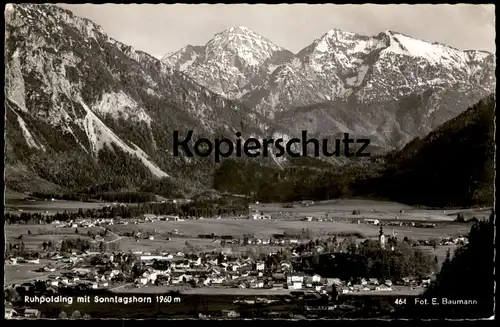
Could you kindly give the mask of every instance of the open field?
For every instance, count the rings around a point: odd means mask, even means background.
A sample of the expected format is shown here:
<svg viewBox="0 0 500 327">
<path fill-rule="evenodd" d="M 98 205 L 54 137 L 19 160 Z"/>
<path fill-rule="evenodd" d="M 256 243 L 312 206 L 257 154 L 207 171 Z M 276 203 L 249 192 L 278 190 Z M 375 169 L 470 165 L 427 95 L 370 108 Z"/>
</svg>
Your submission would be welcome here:
<svg viewBox="0 0 500 327">
<path fill-rule="evenodd" d="M 283 203 L 263 203 L 250 205 L 250 209 L 259 211 L 270 215 L 274 218 L 293 219 L 302 218 L 306 216 L 325 218 L 328 214 L 328 218 L 363 219 L 394 219 L 418 221 L 453 221 L 456 217 L 457 213 L 463 213 L 466 219 L 474 217 L 481 218 L 488 217 L 490 212 L 490 208 L 482 209 L 465 209 L 443 210 L 435 210 L 421 209 L 398 203 L 392 202 L 365 200 L 351 200 L 344 199 L 340 200 L 332 200 L 317 202 L 312 205 L 306 206 L 299 204 L 294 205 L 294 208 L 284 208 Z M 359 215 L 353 215 L 353 210 L 359 210 Z"/>
<path fill-rule="evenodd" d="M 422 209 L 394 202 L 353 199 L 340 199 L 316 202 L 312 205 L 306 206 L 298 204 L 291 208 L 284 208 L 284 203 L 270 203 L 250 204 L 250 210 L 260 211 L 270 215 L 277 219 L 299 219 L 307 216 L 325 218 L 328 214 L 328 218 L 352 220 L 353 219 L 394 219 L 420 221 L 453 221 L 458 213 L 463 213 L 466 220 L 475 217 L 479 219 L 489 217 L 490 208 L 439 210 Z M 5 210 L 16 212 L 20 209 L 26 212 L 34 213 L 35 212 L 52 214 L 65 211 L 74 212 L 80 209 L 98 209 L 114 203 L 108 202 L 86 202 L 59 200 L 53 201 L 38 200 L 31 203 L 23 199 L 28 195 L 12 192 L 7 192 L 5 198 Z M 353 215 L 353 210 L 359 210 L 359 215 Z"/>
<path fill-rule="evenodd" d="M 4 265 L 5 273 L 5 285 L 15 284 L 19 284 L 25 282 L 31 281 L 34 279 L 46 279 L 50 275 L 55 274 L 52 272 L 36 272 L 37 269 L 44 267 L 49 263 L 56 268 L 64 266 L 64 264 L 54 261 L 41 259 L 39 264 L 26 264 L 8 265 Z"/>
<path fill-rule="evenodd" d="M 29 195 L 11 191 L 7 191 L 5 194 L 5 205 L 4 212 L 11 212 L 19 213 L 21 211 L 31 213 L 43 213 L 50 214 L 61 213 L 65 211 L 70 212 L 77 212 L 80 208 L 84 210 L 89 209 L 99 209 L 109 205 L 113 205 L 113 202 L 85 202 L 77 201 L 57 200 L 53 201 L 40 199 L 33 201 L 26 201 L 25 199 Z"/>
<path fill-rule="evenodd" d="M 20 208 L 23 212 L 32 213 L 41 213 L 50 214 L 61 213 L 65 211 L 70 212 L 77 212 L 80 208 L 85 210 L 88 209 L 99 209 L 104 207 L 107 205 L 112 205 L 112 203 L 99 202 L 99 203 L 60 200 L 52 201 L 39 201 L 29 202 L 22 200 L 15 200 L 7 201 L 6 199 L 4 211 L 9 212 L 19 212 Z"/>
<path fill-rule="evenodd" d="M 49 234 L 53 235 L 62 234 L 75 234 L 75 228 L 56 228 L 55 225 L 47 224 L 27 225 L 22 224 L 18 225 L 5 225 L 5 232 L 7 237 L 12 237 L 17 236 L 21 234 L 28 234 L 29 230 L 33 235 L 42 234 Z M 102 232 L 104 229 L 100 227 L 94 227 L 86 228 L 78 227 L 79 235 L 86 235 L 90 231 L 94 233 Z"/>
<path fill-rule="evenodd" d="M 141 239 L 136 242 L 134 238 L 125 237 L 118 241 L 119 245 L 119 249 L 122 251 L 141 251 L 145 252 L 152 251 L 159 249 L 162 251 L 174 251 L 184 249 L 186 248 L 186 241 L 188 242 L 196 248 L 199 247 L 200 249 L 205 248 L 203 249 L 209 250 L 215 248 L 213 241 L 208 239 L 184 238 L 171 238 L 171 240 L 160 239 L 152 240 Z"/>
<path fill-rule="evenodd" d="M 186 250 L 186 240 L 196 248 L 217 249 L 221 246 L 209 239 L 199 239 L 196 235 L 214 233 L 218 235 L 225 235 L 242 236 L 246 234 L 253 234 L 257 237 L 268 238 L 273 234 L 277 234 L 285 232 L 300 233 L 302 229 L 307 229 L 315 236 L 338 233 L 359 233 L 368 238 L 375 238 L 379 232 L 379 226 L 338 222 L 312 222 L 277 220 L 249 220 L 219 219 L 207 219 L 203 220 L 169 221 L 162 221 L 133 225 L 117 225 L 111 226 L 111 230 L 116 233 L 139 231 L 151 231 L 156 230 L 155 240 L 140 239 L 137 243 L 133 238 L 125 237 L 118 240 L 120 251 L 154 251 L 159 248 L 166 251 L 177 250 Z M 38 248 L 43 241 L 55 241 L 67 238 L 85 238 L 88 230 L 95 231 L 96 228 L 78 228 L 80 234 L 75 234 L 73 228 L 56 228 L 51 225 L 7 225 L 4 230 L 9 241 L 22 234 L 26 248 Z M 391 234 L 393 229 L 400 239 L 406 237 L 413 239 L 430 239 L 462 235 L 468 233 L 470 229 L 470 224 L 438 224 L 437 228 L 420 228 L 400 226 L 384 228 L 387 234 Z M 172 237 L 168 241 L 161 235 L 172 231 L 174 228 L 187 237 Z M 234 252 L 245 250 L 240 248 L 234 248 Z M 39 229 L 43 231 L 43 235 L 37 235 Z M 28 235 L 29 229 L 33 235 Z M 112 240 L 111 236 L 106 241 Z M 50 234 L 51 229 L 54 234 Z"/>
<path fill-rule="evenodd" d="M 196 235 L 213 233 L 220 235 L 242 236 L 246 234 L 253 234 L 257 237 L 268 238 L 273 234 L 279 234 L 285 232 L 300 233 L 302 229 L 307 229 L 314 235 L 319 236 L 331 233 L 360 233 L 368 238 L 377 237 L 380 227 L 372 225 L 335 222 L 312 222 L 277 220 L 249 220 L 219 219 L 206 219 L 204 220 L 170 221 L 157 221 L 150 223 L 131 225 L 116 225 L 111 228 L 116 233 L 137 231 L 141 229 L 145 231 L 155 230 L 160 234 L 170 232 L 175 229 L 190 238 L 180 238 L 172 237 L 170 241 L 157 239 L 153 241 L 143 240 L 136 241 L 131 238 L 124 238 L 119 241 L 121 250 L 152 251 L 158 249 L 181 250 L 186 248 L 186 241 L 198 247 L 204 247 L 211 249 L 221 247 L 209 239 L 197 239 Z M 393 229 L 400 239 L 406 237 L 413 239 L 427 239 L 456 236 L 469 233 L 470 224 L 440 224 L 435 228 L 420 228 L 400 226 L 385 228 L 386 233 L 391 234 Z M 239 247 L 231 250 L 233 252 L 243 251 L 247 249 Z"/>
<path fill-rule="evenodd" d="M 310 206 L 297 205 L 293 208 L 283 208 L 283 204 L 254 204 L 250 206 L 252 210 L 256 209 L 272 216 L 277 219 L 265 220 L 235 219 L 213 219 L 174 221 L 155 221 L 150 223 L 109 226 L 115 234 L 137 231 L 152 232 L 156 240 L 141 240 L 137 242 L 132 238 L 124 237 L 116 241 L 122 251 L 153 251 L 157 249 L 170 250 L 186 250 L 186 240 L 196 248 L 219 249 L 220 245 L 208 239 L 197 239 L 198 234 L 232 235 L 239 238 L 245 234 L 252 234 L 260 238 L 268 238 L 273 234 L 291 233 L 298 234 L 305 229 L 314 237 L 330 234 L 347 233 L 358 233 L 367 238 L 375 238 L 379 232 L 379 226 L 355 222 L 366 218 L 387 219 L 393 220 L 397 216 L 402 220 L 426 220 L 437 224 L 437 228 L 420 228 L 401 226 L 384 226 L 385 234 L 397 233 L 398 238 L 427 239 L 458 236 L 469 233 L 471 224 L 453 222 L 457 212 L 463 212 L 466 219 L 473 217 L 482 218 L 489 215 L 489 209 L 451 210 L 425 210 L 391 202 L 360 200 L 330 200 L 316 203 Z M 57 240 L 68 237 L 85 237 L 89 229 L 95 233 L 99 228 L 78 228 L 78 235 L 70 228 L 56 228 L 52 225 L 7 225 L 5 229 L 7 238 L 13 238 L 22 234 L 27 247 L 41 244 L 45 240 Z M 31 210 L 42 206 L 44 210 L 62 211 L 70 209 L 76 210 L 82 207 L 101 207 L 107 203 L 85 203 L 72 201 L 22 202 L 23 206 Z M 333 218 L 338 221 L 306 222 L 297 219 L 309 216 L 313 216 L 325 218 L 328 213 L 328 218 Z M 167 235 L 175 229 L 185 237 L 173 237 L 167 242 Z M 113 241 L 118 235 L 114 235 L 105 241 Z M 359 214 L 353 215 L 353 210 L 359 210 Z M 28 229 L 34 235 L 28 236 Z M 234 251 L 245 250 L 235 248 Z M 39 228 L 44 233 L 38 233 Z"/>
<path fill-rule="evenodd" d="M 335 222 L 312 222 L 269 220 L 245 220 L 223 219 L 204 219 L 206 220 L 168 221 L 162 221 L 133 225 L 116 225 L 111 228 L 115 233 L 139 231 L 139 230 L 148 231 L 156 230 L 158 234 L 164 234 L 175 229 L 187 237 L 178 237 L 172 236 L 170 240 L 160 239 L 157 235 L 155 240 L 146 240 L 142 239 L 137 242 L 132 238 L 126 237 L 118 241 L 121 250 L 144 251 L 153 251 L 157 249 L 168 250 L 186 250 L 186 240 L 197 249 L 215 250 L 220 248 L 220 244 L 212 242 L 214 240 L 195 238 L 200 234 L 230 235 L 240 237 L 246 234 L 253 234 L 257 237 L 268 238 L 273 234 L 279 234 L 285 232 L 300 233 L 302 229 L 308 229 L 312 235 L 318 236 L 337 233 L 360 233 L 368 238 L 377 237 L 380 227 L 372 225 Z M 385 228 L 386 234 L 391 234 L 393 229 L 401 239 L 406 236 L 411 239 L 429 239 L 455 236 L 467 234 L 470 229 L 470 224 L 440 224 L 435 228 L 421 228 L 398 226 L 394 228 L 390 227 Z M 244 252 L 253 246 L 226 248 L 223 252 Z M 262 248 L 271 250 L 277 248 L 268 246 L 257 246 Z"/>
<path fill-rule="evenodd" d="M 303 229 L 307 229 L 318 235 L 325 235 L 328 233 L 360 233 L 367 237 L 377 237 L 380 227 L 374 225 L 337 222 L 312 222 L 279 220 L 217 219 L 205 219 L 203 220 L 169 221 L 156 221 L 151 223 L 147 223 L 134 225 L 116 225 L 110 228 L 116 233 L 137 231 L 141 229 L 145 231 L 150 231 L 155 230 L 159 233 L 163 233 L 170 232 L 175 229 L 180 233 L 189 236 L 195 237 L 200 234 L 208 234 L 242 236 L 245 234 L 253 234 L 257 237 L 269 237 L 273 234 L 277 234 L 287 232 L 299 233 Z M 470 224 L 440 224 L 435 228 L 420 228 L 400 226 L 390 227 L 385 227 L 386 233 L 392 233 L 392 229 L 402 238 L 406 236 L 413 238 L 429 238 L 453 236 L 466 233 L 470 230 Z"/>
<path fill-rule="evenodd" d="M 131 232 L 142 228 L 144 231 L 156 229 L 158 233 L 170 232 L 176 228 L 181 234 L 197 237 L 196 236 L 202 234 L 208 234 L 242 236 L 245 234 L 253 234 L 257 237 L 268 237 L 274 234 L 286 232 L 300 232 L 300 230 L 307 228 L 314 231 L 345 232 L 359 232 L 376 235 L 377 228 L 366 224 L 357 224 L 333 222 L 309 222 L 297 221 L 275 220 L 223 219 L 205 219 L 203 220 L 169 221 L 157 221 L 150 223 L 131 225 L 116 225 L 111 228 L 114 232 Z"/>
<path fill-rule="evenodd" d="M 100 227 L 82 228 L 78 227 L 78 234 L 75 233 L 76 228 L 57 228 L 53 225 L 5 225 L 5 236 L 7 241 L 15 242 L 18 236 L 22 235 L 22 241 L 25 245 L 25 249 L 34 250 L 40 250 L 42 243 L 51 241 L 53 243 L 67 239 L 75 239 L 79 238 L 83 240 L 88 240 L 92 239 L 87 234 L 89 231 L 96 234 L 101 233 L 104 229 Z M 119 236 L 113 233 L 107 233 L 109 234 L 102 239 L 106 243 L 113 242 L 119 238 Z"/>
<path fill-rule="evenodd" d="M 67 239 L 75 239 L 79 238 L 83 240 L 91 240 L 88 236 L 73 234 L 75 235 L 29 235 L 23 236 L 22 242 L 25 244 L 25 249 L 35 251 L 41 250 L 43 241 L 47 241 L 45 242 L 51 241 L 54 243 Z M 12 239 L 7 239 L 10 241 Z"/>
</svg>

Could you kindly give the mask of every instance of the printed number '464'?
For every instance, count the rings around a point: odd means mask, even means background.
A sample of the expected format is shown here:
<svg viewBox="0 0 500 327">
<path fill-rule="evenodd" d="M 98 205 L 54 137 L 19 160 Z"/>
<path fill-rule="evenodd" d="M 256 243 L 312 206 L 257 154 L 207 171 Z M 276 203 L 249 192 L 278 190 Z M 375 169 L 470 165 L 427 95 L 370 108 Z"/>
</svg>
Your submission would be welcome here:
<svg viewBox="0 0 500 327">
<path fill-rule="evenodd" d="M 395 302 L 396 305 L 406 305 L 406 299 L 396 299 Z"/>
</svg>

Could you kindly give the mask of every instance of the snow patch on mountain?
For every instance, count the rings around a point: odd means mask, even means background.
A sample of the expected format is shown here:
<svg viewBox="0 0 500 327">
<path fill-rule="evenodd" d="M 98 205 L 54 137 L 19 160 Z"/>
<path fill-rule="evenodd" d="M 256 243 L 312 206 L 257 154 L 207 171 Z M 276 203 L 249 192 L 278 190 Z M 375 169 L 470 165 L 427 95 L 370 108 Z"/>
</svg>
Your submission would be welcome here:
<svg viewBox="0 0 500 327">
<path fill-rule="evenodd" d="M 467 57 L 465 52 L 440 44 L 428 42 L 414 38 L 405 35 L 392 32 L 386 32 L 390 39 L 390 45 L 382 52 L 385 54 L 390 53 L 415 57 L 424 59 L 433 65 L 444 64 L 454 64 L 460 67 L 464 67 L 467 61 Z"/>
</svg>

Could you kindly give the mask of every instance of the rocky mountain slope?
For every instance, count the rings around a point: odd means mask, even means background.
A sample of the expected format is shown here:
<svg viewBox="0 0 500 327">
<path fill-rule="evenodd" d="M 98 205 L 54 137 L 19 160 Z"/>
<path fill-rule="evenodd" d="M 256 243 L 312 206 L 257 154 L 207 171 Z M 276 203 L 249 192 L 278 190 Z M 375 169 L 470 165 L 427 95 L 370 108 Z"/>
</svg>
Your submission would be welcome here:
<svg viewBox="0 0 500 327">
<path fill-rule="evenodd" d="M 208 49 L 220 39 L 222 35 L 231 34 L 228 30 L 219 34 L 205 46 L 197 48 L 200 55 L 190 64 L 186 61 L 181 62 L 187 74 L 217 93 L 239 99 L 254 111 L 280 122 L 289 135 L 304 129 L 320 135 L 345 132 L 372 137 L 377 144 L 386 148 L 402 146 L 416 136 L 423 136 L 447 120 L 452 118 L 483 97 L 494 91 L 496 83 L 494 71 L 495 67 L 495 55 L 480 51 L 462 51 L 441 44 L 422 41 L 390 30 L 371 37 L 338 30 L 331 30 L 295 55 L 280 48 L 280 53 L 287 53 L 271 66 L 267 60 L 256 60 L 249 64 L 238 59 L 245 53 L 257 58 L 270 58 L 273 47 L 265 48 L 255 42 L 232 42 L 229 50 L 220 45 L 215 52 Z M 235 40 L 258 40 L 262 38 L 250 30 L 239 27 Z M 165 63 L 178 67 L 180 62 L 175 54 L 164 59 Z M 241 75 L 243 71 L 255 72 L 260 67 L 259 79 L 249 82 L 255 73 Z M 223 81 L 230 81 L 226 88 L 219 85 Z M 193 47 L 188 47 L 178 53 L 184 53 Z M 213 72 L 217 66 L 217 75 Z"/>
<path fill-rule="evenodd" d="M 181 135 L 189 130 L 195 130 L 198 136 L 221 135 L 233 135 L 237 130 L 249 135 L 258 135 L 268 127 L 264 121 L 241 105 L 215 94 L 178 71 L 174 70 L 148 54 L 138 51 L 107 36 L 100 26 L 56 6 L 27 4 L 17 5 L 8 4 L 5 11 L 6 25 L 5 63 L 6 67 L 5 107 L 7 120 L 6 146 L 7 184 L 20 188 L 32 188 L 37 176 L 46 186 L 56 185 L 69 188 L 120 179 L 123 186 L 137 188 L 142 182 L 169 177 L 193 176 L 194 170 L 202 177 L 204 169 L 213 165 L 213 159 L 172 157 L 173 131 L 180 131 Z"/>
</svg>

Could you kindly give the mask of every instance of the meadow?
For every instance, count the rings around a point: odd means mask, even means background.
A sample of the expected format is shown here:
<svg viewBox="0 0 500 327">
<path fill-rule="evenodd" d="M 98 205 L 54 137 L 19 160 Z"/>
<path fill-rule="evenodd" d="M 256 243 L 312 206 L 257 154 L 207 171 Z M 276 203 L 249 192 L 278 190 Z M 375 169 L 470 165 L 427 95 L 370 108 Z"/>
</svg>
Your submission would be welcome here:
<svg viewBox="0 0 500 327">
<path fill-rule="evenodd" d="M 50 275 L 55 274 L 52 272 L 37 272 L 36 269 L 42 268 L 46 266 L 50 263 L 54 268 L 59 268 L 65 265 L 59 262 L 45 259 L 41 259 L 39 264 L 32 264 L 28 263 L 24 264 L 8 265 L 4 265 L 5 274 L 5 285 L 16 284 L 20 284 L 24 282 L 28 282 L 34 279 L 46 279 Z"/>
<path fill-rule="evenodd" d="M 122 225 L 111 226 L 111 230 L 117 233 L 130 232 L 142 230 L 145 231 L 152 231 L 156 230 L 157 233 L 166 233 L 176 230 L 181 234 L 192 237 L 196 237 L 200 234 L 208 234 L 240 236 L 247 234 L 253 234 L 257 237 L 264 238 L 269 238 L 272 234 L 291 233 L 299 233 L 304 229 L 309 230 L 311 234 L 318 236 L 339 233 L 360 233 L 367 238 L 377 237 L 380 227 L 375 225 L 340 222 L 313 222 L 278 220 L 223 219 L 222 219 L 206 219 L 202 220 L 170 221 L 157 221 L 150 223 Z M 404 237 L 424 239 L 438 238 L 450 236 L 457 236 L 466 233 L 470 230 L 470 224 L 440 224 L 435 228 L 421 228 L 402 226 L 385 226 L 385 232 L 390 235 L 393 229 L 398 236 L 404 239 Z"/>
<path fill-rule="evenodd" d="M 280 234 L 285 232 L 293 234 L 300 234 L 303 229 L 307 229 L 307 235 L 318 237 L 340 233 L 361 233 L 364 238 L 376 238 L 380 227 L 375 225 L 333 222 L 316 222 L 265 220 L 204 219 L 206 220 L 168 221 L 157 221 L 149 223 L 111 226 L 111 230 L 117 234 L 136 231 L 150 232 L 154 233 L 155 240 L 141 239 L 136 240 L 131 237 L 122 237 L 116 241 L 120 250 L 150 252 L 158 250 L 162 251 L 193 250 L 220 250 L 220 244 L 212 239 L 206 239 L 196 238 L 200 234 L 231 235 L 235 237 L 241 237 L 246 234 L 252 234 L 260 238 L 270 238 L 272 234 Z M 74 229 L 64 229 L 56 228 L 51 225 L 7 225 L 5 228 L 7 240 L 11 241 L 22 234 L 26 249 L 38 250 L 44 241 L 57 241 L 69 238 L 89 239 L 87 231 L 95 231 L 96 228 L 78 228 L 79 234 L 75 234 Z M 440 224 L 435 228 L 420 228 L 400 226 L 384 228 L 387 234 L 392 234 L 393 230 L 399 238 L 407 237 L 413 239 L 429 239 L 465 235 L 470 229 L 470 224 L 455 224 L 451 226 Z M 249 246 L 225 249 L 225 252 L 243 252 L 248 250 Z M 169 235 L 167 240 L 167 234 L 176 229 L 182 236 Z M 116 236 L 110 236 L 104 241 L 112 241 Z M 265 251 L 269 246 L 259 246 Z M 27 232 L 31 230 L 31 236 Z M 43 231 L 39 235 L 38 231 Z"/>
<path fill-rule="evenodd" d="M 474 217 L 481 218 L 488 215 L 489 211 L 485 209 L 449 210 L 427 210 L 390 202 L 363 200 L 333 200 L 316 203 L 310 206 L 296 205 L 292 208 L 284 208 L 284 204 L 250 204 L 250 211 L 259 211 L 272 216 L 273 219 L 263 220 L 241 219 L 208 219 L 177 221 L 156 221 L 147 223 L 109 226 L 115 234 L 137 231 L 148 232 L 154 234 L 155 240 L 142 239 L 136 240 L 129 237 L 123 237 L 117 240 L 120 250 L 150 252 L 159 249 L 168 251 L 177 250 L 186 250 L 186 240 L 193 249 L 220 250 L 220 244 L 210 239 L 196 238 L 201 234 L 229 235 L 240 238 L 247 233 L 259 238 L 269 238 L 274 234 L 288 233 L 293 234 L 301 234 L 303 230 L 314 237 L 338 234 L 358 233 L 364 238 L 375 238 L 379 233 L 379 226 L 356 222 L 369 218 L 394 220 L 396 216 L 401 220 L 425 221 L 436 223 L 436 228 L 420 228 L 404 226 L 385 226 L 384 230 L 386 234 L 396 233 L 398 238 L 427 239 L 449 237 L 464 235 L 469 232 L 471 224 L 453 222 L 458 212 L 462 212 L 467 218 Z M 68 238 L 86 238 L 88 230 L 94 233 L 103 230 L 98 227 L 90 228 L 78 228 L 78 235 L 73 228 L 57 228 L 53 225 L 6 225 L 5 230 L 7 239 L 11 240 L 22 234 L 26 248 L 38 249 L 43 241 L 56 241 Z M 100 206 L 105 204 L 85 203 L 70 201 L 43 201 L 44 209 L 61 212 L 70 207 L 76 209 L 87 206 Z M 334 219 L 334 221 L 301 221 L 300 219 L 308 216 Z M 31 211 L 36 211 L 40 203 L 22 202 Z M 233 247 L 224 251 L 246 251 L 247 247 Z M 113 241 L 118 235 L 110 235 L 105 241 Z M 175 230 L 179 231 L 179 236 L 169 234 Z M 356 210 L 358 214 L 352 214 Z"/>
<path fill-rule="evenodd" d="M 34 201 L 26 201 L 25 199 L 29 195 L 11 191 L 7 191 L 5 194 L 5 212 L 14 212 L 41 213 L 50 214 L 61 213 L 65 211 L 70 212 L 76 212 L 80 209 L 86 210 L 89 209 L 100 209 L 114 204 L 110 202 L 84 202 L 78 201 L 56 200 L 53 201 L 49 200 L 37 199 Z"/>
<path fill-rule="evenodd" d="M 308 216 L 318 218 L 329 218 L 350 220 L 357 219 L 368 219 L 391 220 L 397 219 L 401 220 L 422 221 L 434 222 L 439 221 L 451 221 L 455 220 L 458 213 L 463 213 L 466 219 L 474 217 L 479 218 L 487 218 L 490 213 L 490 208 L 474 209 L 458 209 L 450 210 L 424 209 L 393 202 L 368 200 L 346 199 L 317 202 L 311 205 L 307 206 L 300 204 L 294 204 L 294 208 L 285 208 L 283 203 L 259 203 L 250 205 L 250 210 L 285 219 L 293 219 L 302 218 Z M 358 215 L 353 215 L 353 211 L 358 211 Z"/>
<path fill-rule="evenodd" d="M 39 249 L 44 241 L 50 241 L 54 242 L 61 241 L 65 239 L 75 239 L 79 238 L 83 240 L 85 239 L 89 240 L 88 231 L 96 235 L 104 231 L 104 228 L 100 227 L 93 227 L 85 228 L 81 227 L 75 228 L 58 228 L 50 224 L 24 224 L 20 225 L 5 225 L 5 236 L 8 241 L 13 241 L 22 235 L 22 240 L 24 243 L 26 249 Z M 117 235 L 109 234 L 103 238 L 103 241 L 108 242 L 117 238 Z"/>
</svg>

